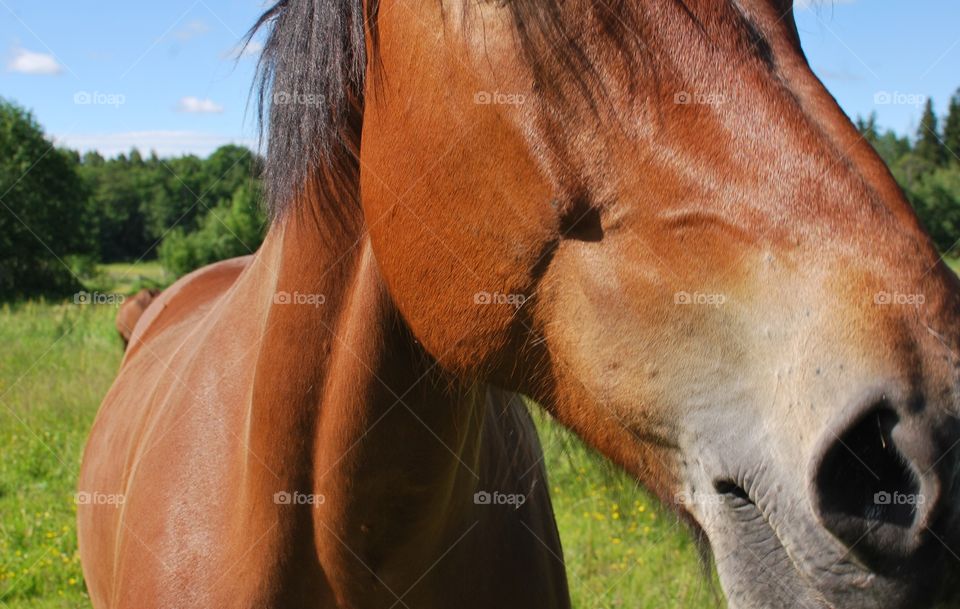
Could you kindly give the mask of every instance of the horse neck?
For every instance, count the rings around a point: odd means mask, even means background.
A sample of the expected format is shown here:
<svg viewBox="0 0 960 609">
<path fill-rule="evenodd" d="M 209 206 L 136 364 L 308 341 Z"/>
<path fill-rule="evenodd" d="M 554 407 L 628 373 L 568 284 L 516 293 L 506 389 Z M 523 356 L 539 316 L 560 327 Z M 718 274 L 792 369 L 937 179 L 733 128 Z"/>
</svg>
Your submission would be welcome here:
<svg viewBox="0 0 960 609">
<path fill-rule="evenodd" d="M 349 230 L 332 231 L 312 211 L 276 223 L 253 267 L 261 287 L 259 299 L 269 303 L 260 320 L 263 330 L 255 368 L 247 430 L 250 460 L 246 468 L 248 492 L 263 494 L 298 491 L 324 496 L 324 505 L 295 527 L 312 527 L 315 552 L 327 571 L 330 565 L 356 565 L 350 553 L 360 554 L 373 564 L 389 555 L 415 561 L 413 554 L 432 551 L 428 536 L 435 535 L 438 546 L 468 517 L 479 474 L 484 390 L 460 383 L 441 372 L 411 337 L 385 289 L 368 239 L 360 222 L 342 222 Z M 289 534 L 302 539 L 303 529 Z"/>
</svg>

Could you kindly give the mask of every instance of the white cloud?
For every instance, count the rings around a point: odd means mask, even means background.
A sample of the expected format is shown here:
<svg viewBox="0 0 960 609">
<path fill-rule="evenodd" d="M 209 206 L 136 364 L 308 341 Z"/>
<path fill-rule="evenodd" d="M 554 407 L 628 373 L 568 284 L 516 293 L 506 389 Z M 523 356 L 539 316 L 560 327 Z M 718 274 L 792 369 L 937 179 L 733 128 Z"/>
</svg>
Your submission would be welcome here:
<svg viewBox="0 0 960 609">
<path fill-rule="evenodd" d="M 35 52 L 20 48 L 15 50 L 13 59 L 7 65 L 9 71 L 25 74 L 42 75 L 56 75 L 61 73 L 63 69 L 61 65 L 53 55 Z"/>
<path fill-rule="evenodd" d="M 54 136 L 55 141 L 60 145 L 83 152 L 95 150 L 107 158 L 123 153 L 128 153 L 135 147 L 147 156 L 152 150 L 162 157 L 179 156 L 185 154 L 194 154 L 202 157 L 208 155 L 221 146 L 228 144 L 238 144 L 256 150 L 257 144 L 255 139 L 189 131 L 142 131 L 132 132 L 97 134 L 62 134 Z"/>
<path fill-rule="evenodd" d="M 210 31 L 209 27 L 203 20 L 193 20 L 186 24 L 175 33 L 176 38 L 183 42 L 186 42 L 192 39 L 203 35 Z"/>
<path fill-rule="evenodd" d="M 224 112 L 224 107 L 210 99 L 201 99 L 189 96 L 181 99 L 177 106 L 177 111 L 182 113 L 205 114 L 218 114 Z"/>
</svg>

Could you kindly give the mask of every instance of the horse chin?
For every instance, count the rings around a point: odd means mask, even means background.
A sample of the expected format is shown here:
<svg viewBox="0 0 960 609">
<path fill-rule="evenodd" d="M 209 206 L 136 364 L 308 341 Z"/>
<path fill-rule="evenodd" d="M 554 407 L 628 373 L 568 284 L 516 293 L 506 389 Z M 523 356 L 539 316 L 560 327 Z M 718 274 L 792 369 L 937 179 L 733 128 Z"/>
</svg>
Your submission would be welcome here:
<svg viewBox="0 0 960 609">
<path fill-rule="evenodd" d="M 767 517 L 743 489 L 732 484 L 718 489 L 723 500 L 720 506 L 723 513 L 705 528 L 713 550 L 717 568 L 730 609 L 770 609 L 784 607 L 794 607 L 798 609 L 823 609 L 829 607 L 806 582 Z"/>
<path fill-rule="evenodd" d="M 897 568 L 881 574 L 872 571 L 850 555 L 837 555 L 829 540 L 810 526 L 779 522 L 772 516 L 773 510 L 757 501 L 741 487 L 733 484 L 718 484 L 718 509 L 710 517 L 704 529 L 709 540 L 729 609 L 913 609 L 943 609 L 960 607 L 960 587 L 950 594 L 940 593 L 933 583 L 943 564 L 943 556 L 930 547 L 929 559 L 920 562 L 921 566 Z M 803 551 L 796 551 L 797 545 L 787 539 L 800 540 L 804 545 Z M 816 548 L 817 543 L 824 544 L 820 552 Z M 935 602 L 934 595 L 940 595 L 939 602 Z"/>
</svg>

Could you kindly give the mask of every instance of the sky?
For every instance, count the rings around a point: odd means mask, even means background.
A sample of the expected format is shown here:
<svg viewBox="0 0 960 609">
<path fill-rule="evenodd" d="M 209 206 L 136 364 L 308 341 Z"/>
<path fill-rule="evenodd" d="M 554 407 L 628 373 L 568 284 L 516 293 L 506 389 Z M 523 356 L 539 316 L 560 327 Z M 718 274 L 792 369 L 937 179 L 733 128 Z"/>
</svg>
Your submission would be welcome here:
<svg viewBox="0 0 960 609">
<path fill-rule="evenodd" d="M 0 0 L 0 95 L 31 109 L 46 131 L 60 143 L 81 150 L 97 149 L 109 157 L 135 146 L 167 156 L 190 152 L 205 155 L 224 143 L 256 144 L 255 109 L 249 98 L 258 44 L 240 58 L 237 45 L 264 8 L 262 0 Z M 914 133 L 925 98 L 930 96 L 941 113 L 960 83 L 960 1 L 951 0 L 798 0 L 796 15 L 804 47 L 813 68 L 851 117 L 876 112 L 880 126 L 904 133 Z"/>
</svg>

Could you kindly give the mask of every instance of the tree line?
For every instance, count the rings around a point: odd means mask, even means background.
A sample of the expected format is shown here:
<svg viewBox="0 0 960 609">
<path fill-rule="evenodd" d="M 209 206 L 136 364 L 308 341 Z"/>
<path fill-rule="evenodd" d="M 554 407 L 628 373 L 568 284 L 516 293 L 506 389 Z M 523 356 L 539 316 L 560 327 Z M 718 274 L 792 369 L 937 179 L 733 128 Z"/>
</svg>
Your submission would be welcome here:
<svg viewBox="0 0 960 609">
<path fill-rule="evenodd" d="M 99 263 L 158 259 L 175 277 L 214 261 L 251 252 L 261 244 L 267 223 L 260 204 L 260 174 L 264 160 L 246 148 L 232 145 L 221 147 L 205 159 L 190 155 L 173 158 L 146 157 L 136 150 L 108 159 L 95 152 L 83 154 L 55 146 L 29 111 L 0 97 L 0 301 L 38 294 L 67 294 L 77 289 L 78 279 Z M 928 99 L 917 132 L 911 136 L 878 129 L 876 115 L 855 120 L 858 128 L 886 162 L 941 251 L 955 256 L 960 250 L 960 91 L 956 92 L 942 118 Z"/>
<path fill-rule="evenodd" d="M 960 89 L 951 97 L 945 116 L 939 117 L 932 100 L 927 99 L 917 131 L 912 137 L 900 135 L 891 130 L 879 131 L 876 115 L 856 120 L 857 127 L 888 165 L 938 247 L 946 256 L 957 256 L 960 237 Z"/>
<path fill-rule="evenodd" d="M 221 147 L 205 159 L 190 155 L 173 158 L 145 157 L 137 150 L 108 159 L 95 152 L 81 153 L 56 147 L 46 136 L 30 112 L 0 97 L 0 300 L 39 294 L 68 294 L 77 289 L 79 280 L 99 263 L 159 259 L 167 270 L 177 276 L 219 259 L 250 253 L 260 245 L 267 224 L 260 205 L 261 158 L 244 147 L 232 145 Z"/>
</svg>

